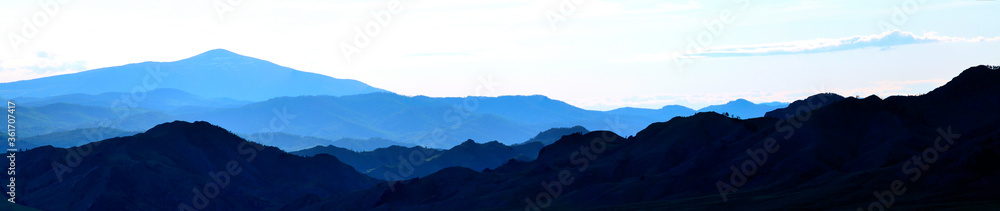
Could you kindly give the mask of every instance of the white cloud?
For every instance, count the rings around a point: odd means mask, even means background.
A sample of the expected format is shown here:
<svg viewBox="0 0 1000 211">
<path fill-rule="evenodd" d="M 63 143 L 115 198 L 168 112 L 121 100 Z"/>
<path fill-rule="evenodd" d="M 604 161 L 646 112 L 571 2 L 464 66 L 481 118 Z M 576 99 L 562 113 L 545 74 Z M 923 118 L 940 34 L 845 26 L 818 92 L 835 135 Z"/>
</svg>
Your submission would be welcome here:
<svg viewBox="0 0 1000 211">
<path fill-rule="evenodd" d="M 4 75 L 0 79 L 0 83 L 16 81 L 50 76 L 77 72 L 86 70 L 86 62 L 82 61 L 64 60 L 55 55 L 43 51 L 39 51 L 32 56 L 28 56 L 10 60 L 0 60 L 0 74 Z"/>
</svg>

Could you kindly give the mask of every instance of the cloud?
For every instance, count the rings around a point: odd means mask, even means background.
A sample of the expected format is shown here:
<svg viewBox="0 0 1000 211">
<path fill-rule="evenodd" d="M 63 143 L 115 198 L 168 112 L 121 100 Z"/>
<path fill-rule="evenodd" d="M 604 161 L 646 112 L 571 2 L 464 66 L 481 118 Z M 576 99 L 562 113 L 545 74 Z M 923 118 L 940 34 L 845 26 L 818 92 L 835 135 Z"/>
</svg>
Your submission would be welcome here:
<svg viewBox="0 0 1000 211">
<path fill-rule="evenodd" d="M 0 60 L 0 75 L 4 76 L 0 78 L 0 83 L 44 77 L 77 72 L 82 71 L 87 69 L 87 63 L 83 61 L 67 60 L 63 60 L 52 54 L 43 51 L 39 51 L 32 57 L 24 57 L 12 60 Z"/>
<path fill-rule="evenodd" d="M 662 53 L 634 55 L 630 58 L 613 60 L 610 62 L 659 62 L 668 61 L 678 58 L 687 58 L 694 59 L 707 58 L 730 57 L 763 56 L 819 53 L 874 48 L 889 49 L 896 46 L 931 43 L 986 42 L 1000 41 L 1000 37 L 979 37 L 969 38 L 963 37 L 941 36 L 934 32 L 928 32 L 921 35 L 898 30 L 894 30 L 883 33 L 871 35 L 861 35 L 849 37 L 832 39 L 820 39 L 749 45 L 710 47 L 699 53 L 679 52 L 666 52 Z"/>
<path fill-rule="evenodd" d="M 890 48 L 896 46 L 927 43 L 970 42 L 985 42 L 1000 41 L 1000 37 L 987 38 L 983 37 L 970 38 L 960 37 L 939 36 L 934 32 L 928 32 L 921 36 L 908 32 L 895 30 L 884 33 L 872 35 L 862 35 L 843 38 L 831 39 L 820 39 L 751 45 L 735 46 L 726 46 L 714 48 L 710 48 L 704 52 L 685 55 L 691 57 L 723 57 L 780 55 L 795 54 L 817 53 L 872 48 Z"/>
</svg>

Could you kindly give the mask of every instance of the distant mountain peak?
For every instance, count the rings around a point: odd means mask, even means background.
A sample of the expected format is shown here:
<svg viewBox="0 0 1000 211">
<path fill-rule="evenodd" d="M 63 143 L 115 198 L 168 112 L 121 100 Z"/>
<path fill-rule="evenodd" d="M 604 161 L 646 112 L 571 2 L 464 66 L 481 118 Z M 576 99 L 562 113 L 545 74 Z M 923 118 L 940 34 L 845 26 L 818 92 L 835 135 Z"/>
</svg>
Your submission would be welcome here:
<svg viewBox="0 0 1000 211">
<path fill-rule="evenodd" d="M 750 101 L 745 99 L 740 98 L 732 101 L 726 104 L 754 104 L 754 103 Z"/>
<path fill-rule="evenodd" d="M 213 49 L 208 51 L 207 51 L 197 55 L 191 58 L 198 57 L 208 57 L 212 58 L 227 57 L 233 57 L 237 56 L 242 57 L 247 57 L 225 49 Z"/>
<path fill-rule="evenodd" d="M 659 110 L 672 109 L 687 109 L 687 107 L 679 105 L 666 105 L 660 108 L 659 109 Z"/>
<path fill-rule="evenodd" d="M 698 110 L 698 112 L 707 112 L 711 111 L 719 113 L 725 113 L 742 118 L 752 118 L 764 116 L 769 111 L 787 106 L 787 104 L 781 103 L 765 103 L 757 104 L 741 98 L 725 103 L 727 104 L 709 106 Z"/>
<path fill-rule="evenodd" d="M 259 63 L 267 63 L 274 64 L 267 61 L 235 53 L 225 49 L 213 49 L 180 61 L 182 61 L 206 65 L 214 65 L 219 70 L 219 65 L 228 66 L 234 66 L 253 65 Z M 226 69 L 225 67 L 220 69 Z"/>
<path fill-rule="evenodd" d="M 465 141 L 460 144 L 461 145 L 477 145 L 477 144 L 474 140 L 470 139 L 469 139 Z"/>
<path fill-rule="evenodd" d="M 257 58 L 241 55 L 225 49 L 213 49 L 185 59 L 169 62 L 149 62 L 102 68 L 74 73 L 0 84 L 0 95 L 7 98 L 20 97 L 46 97 L 73 94 L 98 94 L 112 92 L 129 92 L 133 90 L 137 82 L 150 83 L 150 79 L 156 79 L 157 88 L 173 88 L 209 99 L 222 97 L 248 101 L 260 101 L 284 96 L 321 95 L 343 96 L 387 91 L 376 88 L 355 80 L 334 78 L 326 75 L 300 71 Z M 94 80 L 101 80 L 101 83 L 93 83 Z M 146 86 L 150 84 L 140 84 Z"/>
</svg>

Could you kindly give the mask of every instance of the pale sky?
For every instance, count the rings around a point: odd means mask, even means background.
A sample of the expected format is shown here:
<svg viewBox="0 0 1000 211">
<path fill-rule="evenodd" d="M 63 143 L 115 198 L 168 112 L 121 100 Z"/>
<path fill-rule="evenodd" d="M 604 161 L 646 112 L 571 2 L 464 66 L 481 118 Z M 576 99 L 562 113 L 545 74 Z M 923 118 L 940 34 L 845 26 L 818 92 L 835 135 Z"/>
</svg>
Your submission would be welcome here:
<svg viewBox="0 0 1000 211">
<path fill-rule="evenodd" d="M 484 0 L 346 1 L 180 0 L 166 1 L 43 0 L 0 2 L 0 83 L 148 61 L 175 61 L 218 47 L 299 70 L 361 81 L 373 86 L 406 95 L 449 96 L 542 94 L 586 109 L 607 110 L 624 106 L 650 108 L 676 104 L 697 108 L 741 98 L 756 102 L 790 101 L 823 91 L 852 96 L 920 94 L 942 85 L 967 67 L 983 64 L 1000 64 L 1000 1 L 967 0 L 817 1 L 772 1 L 744 0 L 726 1 Z M 494 91 L 479 94 L 475 91 L 485 77 L 499 84 Z M 368 30 L 367 43 L 357 46 L 358 31 Z"/>
</svg>

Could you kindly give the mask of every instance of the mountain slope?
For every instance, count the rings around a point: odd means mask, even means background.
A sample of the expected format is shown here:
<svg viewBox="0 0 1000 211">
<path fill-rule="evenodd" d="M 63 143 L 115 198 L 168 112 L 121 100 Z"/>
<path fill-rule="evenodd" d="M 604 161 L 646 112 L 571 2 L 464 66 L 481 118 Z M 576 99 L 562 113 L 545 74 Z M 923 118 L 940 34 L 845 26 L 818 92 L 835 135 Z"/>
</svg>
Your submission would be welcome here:
<svg viewBox="0 0 1000 211">
<path fill-rule="evenodd" d="M 285 153 L 276 148 L 263 146 L 248 142 L 225 130 L 205 122 L 172 122 L 163 124 L 133 136 L 114 138 L 77 147 L 66 149 L 45 146 L 18 153 L 18 175 L 30 175 L 17 177 L 21 203 L 25 205 L 46 210 L 177 209 L 186 206 L 196 209 L 223 210 L 256 210 L 279 207 L 301 197 L 324 197 L 369 187 L 379 181 L 358 173 L 332 156 L 317 156 L 305 158 Z"/>
<path fill-rule="evenodd" d="M 277 112 L 288 117 L 289 126 L 279 132 L 301 135 L 334 139 L 347 138 L 364 139 L 375 137 L 407 143 L 443 148 L 454 146 L 467 139 L 499 140 L 508 143 L 515 143 L 530 138 L 531 134 L 541 130 L 539 126 L 533 126 L 511 118 L 471 110 L 457 109 L 445 99 L 424 97 L 409 97 L 388 93 L 373 93 L 369 94 L 335 97 L 331 96 L 317 96 L 283 97 L 246 105 L 238 108 L 220 109 L 207 113 L 192 115 L 180 115 L 179 119 L 192 121 L 199 120 L 210 121 L 233 131 L 257 133 L 262 128 L 267 128 Z M 441 140 L 431 139 L 431 133 L 444 133 L 448 135 Z M 485 106 L 491 103 L 484 100 L 479 104 Z"/>
<path fill-rule="evenodd" d="M 816 109 L 827 105 L 845 99 L 841 96 L 833 93 L 821 93 L 809 97 L 805 99 L 801 100 L 797 100 L 789 104 L 788 104 L 786 108 L 781 108 L 775 109 L 771 111 L 766 112 L 764 116 L 769 117 L 780 119 L 786 119 L 797 113 L 799 109 Z"/>
<path fill-rule="evenodd" d="M 304 72 L 281 66 L 266 61 L 244 56 L 222 49 L 214 49 L 186 59 L 172 62 L 147 62 L 90 70 L 76 73 L 8 83 L 0 83 L 0 95 L 6 98 L 23 97 L 46 97 L 71 94 L 98 94 L 110 92 L 122 92 L 147 91 L 160 88 L 172 88 L 207 98 L 231 98 L 239 100 L 259 101 L 282 96 L 321 95 L 332 95 L 336 96 L 380 92 L 386 92 L 354 80 L 338 79 L 314 73 Z"/>
</svg>

